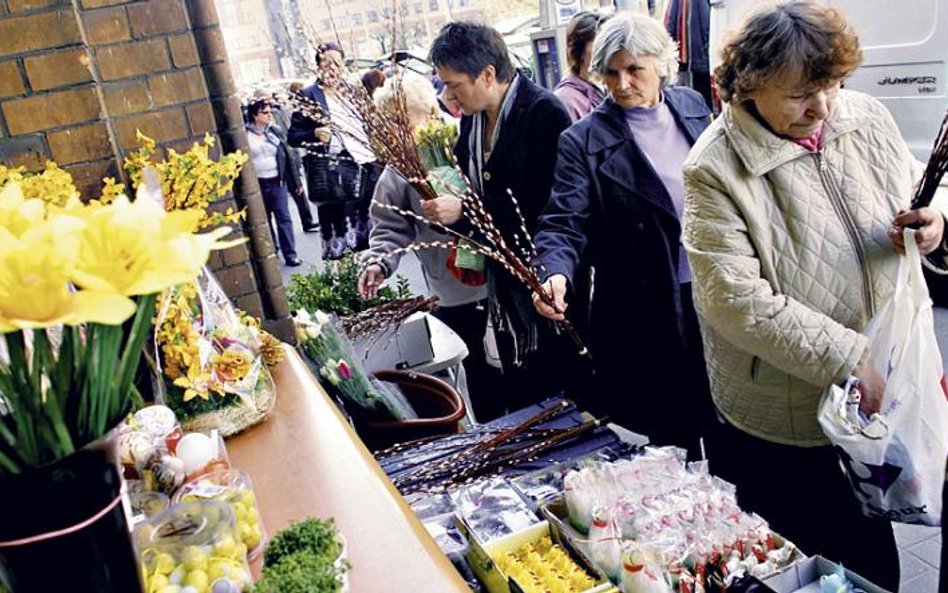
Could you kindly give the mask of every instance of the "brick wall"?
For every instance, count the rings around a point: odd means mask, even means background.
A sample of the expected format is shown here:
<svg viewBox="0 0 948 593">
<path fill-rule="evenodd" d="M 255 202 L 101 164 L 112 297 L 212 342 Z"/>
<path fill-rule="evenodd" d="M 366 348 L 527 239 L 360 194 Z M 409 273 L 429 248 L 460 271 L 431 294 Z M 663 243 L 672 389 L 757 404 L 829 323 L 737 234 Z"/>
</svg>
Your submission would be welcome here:
<svg viewBox="0 0 948 593">
<path fill-rule="evenodd" d="M 136 147 L 136 130 L 140 130 L 165 147 L 185 149 L 208 133 L 215 135 L 222 150 L 248 149 L 239 107 L 213 0 L 0 0 L 0 161 L 36 170 L 51 158 L 71 173 L 84 195 L 97 196 L 103 175 L 122 176 L 119 165 L 126 152 Z M 294 339 L 280 273 L 255 176 L 248 163 L 232 196 L 217 207 L 247 208 L 248 216 L 242 231 L 250 241 L 213 256 L 209 264 L 226 292 L 239 307 L 264 318 L 265 324 L 285 341 Z"/>
</svg>

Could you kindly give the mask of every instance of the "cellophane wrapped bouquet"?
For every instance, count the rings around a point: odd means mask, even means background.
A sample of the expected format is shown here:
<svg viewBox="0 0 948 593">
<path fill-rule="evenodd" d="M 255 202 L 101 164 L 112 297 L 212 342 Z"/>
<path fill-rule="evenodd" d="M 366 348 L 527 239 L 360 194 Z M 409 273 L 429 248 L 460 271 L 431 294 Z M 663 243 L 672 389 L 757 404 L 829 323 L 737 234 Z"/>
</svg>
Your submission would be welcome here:
<svg viewBox="0 0 948 593">
<path fill-rule="evenodd" d="M 312 314 L 304 310 L 297 310 L 294 319 L 299 347 L 316 368 L 319 380 L 325 389 L 342 400 L 350 414 L 370 420 L 405 420 L 418 417 L 401 393 L 367 376 L 354 353 L 352 346 L 337 319 L 320 310 Z"/>
<path fill-rule="evenodd" d="M 459 169 L 454 163 L 451 151 L 458 138 L 457 126 L 446 123 L 438 117 L 434 117 L 424 126 L 415 131 L 416 143 L 420 159 L 428 176 L 427 180 L 438 195 L 462 195 L 468 187 Z M 456 245 L 448 259 L 447 264 L 449 271 L 464 284 L 479 285 L 486 283 L 484 256 L 467 247 L 463 239 L 455 239 Z"/>
<path fill-rule="evenodd" d="M 213 276 L 205 269 L 195 281 L 174 287 L 164 292 L 158 302 L 155 329 L 155 354 L 160 373 L 159 394 L 163 403 L 174 411 L 187 431 L 203 431 L 217 429 L 225 436 L 236 433 L 262 420 L 274 406 L 275 388 L 267 363 L 275 364 L 283 355 L 275 339 L 260 330 L 257 321 L 234 308 Z"/>
</svg>

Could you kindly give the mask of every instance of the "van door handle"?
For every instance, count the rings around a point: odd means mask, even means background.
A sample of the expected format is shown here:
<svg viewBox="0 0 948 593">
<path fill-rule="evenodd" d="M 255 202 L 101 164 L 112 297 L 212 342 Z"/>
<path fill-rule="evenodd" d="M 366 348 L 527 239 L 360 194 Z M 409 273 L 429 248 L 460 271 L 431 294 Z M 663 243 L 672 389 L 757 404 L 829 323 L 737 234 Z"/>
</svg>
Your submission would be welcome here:
<svg viewBox="0 0 948 593">
<path fill-rule="evenodd" d="M 709 5 L 712 7 L 717 8 L 724 7 L 726 4 L 726 0 L 710 0 Z"/>
</svg>

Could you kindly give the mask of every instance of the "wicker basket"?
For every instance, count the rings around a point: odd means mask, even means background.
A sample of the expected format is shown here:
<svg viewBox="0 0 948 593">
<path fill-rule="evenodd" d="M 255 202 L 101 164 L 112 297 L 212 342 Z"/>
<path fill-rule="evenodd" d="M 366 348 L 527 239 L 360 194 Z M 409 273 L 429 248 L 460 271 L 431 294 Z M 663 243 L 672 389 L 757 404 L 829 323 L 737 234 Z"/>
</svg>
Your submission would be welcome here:
<svg viewBox="0 0 948 593">
<path fill-rule="evenodd" d="M 217 429 L 222 437 L 231 436 L 255 425 L 265 419 L 274 408 L 276 400 L 276 389 L 271 377 L 268 381 L 264 382 L 265 386 L 255 392 L 253 405 L 249 405 L 245 402 L 240 405 L 230 406 L 210 412 L 204 413 L 181 421 L 182 427 L 186 432 L 208 432 Z"/>
</svg>

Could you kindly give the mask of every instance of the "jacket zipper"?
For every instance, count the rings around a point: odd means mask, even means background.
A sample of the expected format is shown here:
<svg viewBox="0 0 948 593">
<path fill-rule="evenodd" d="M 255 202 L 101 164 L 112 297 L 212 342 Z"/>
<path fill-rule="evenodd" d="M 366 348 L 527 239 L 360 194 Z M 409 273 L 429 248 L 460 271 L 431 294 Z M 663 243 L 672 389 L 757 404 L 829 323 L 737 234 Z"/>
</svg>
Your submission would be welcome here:
<svg viewBox="0 0 948 593">
<path fill-rule="evenodd" d="M 865 249 L 857 231 L 855 223 L 845 205 L 837 186 L 829 173 L 828 166 L 823 153 L 821 149 L 814 153 L 819 169 L 821 182 L 828 194 L 832 204 L 844 226 L 854 248 L 860 268 L 862 278 L 864 302 L 866 309 L 866 322 L 873 317 L 875 309 L 870 280 L 870 273 Z"/>
</svg>

